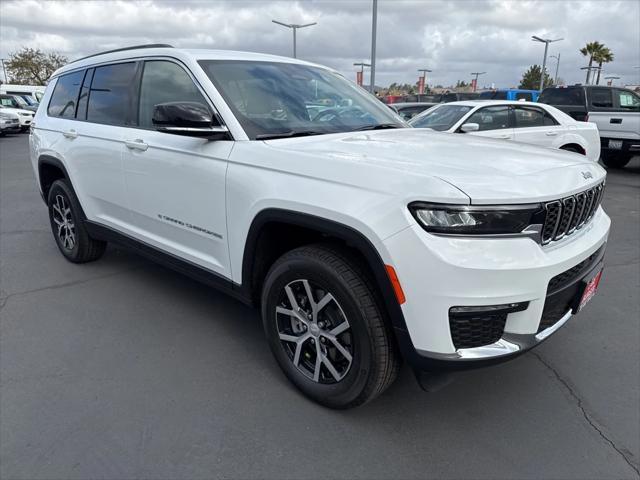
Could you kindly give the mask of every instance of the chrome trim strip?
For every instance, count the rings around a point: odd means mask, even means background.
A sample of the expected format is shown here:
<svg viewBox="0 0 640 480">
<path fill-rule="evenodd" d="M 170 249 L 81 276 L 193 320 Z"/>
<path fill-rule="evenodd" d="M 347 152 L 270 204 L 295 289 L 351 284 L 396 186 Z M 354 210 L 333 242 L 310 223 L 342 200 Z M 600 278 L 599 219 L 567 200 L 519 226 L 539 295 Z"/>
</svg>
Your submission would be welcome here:
<svg viewBox="0 0 640 480">
<path fill-rule="evenodd" d="M 539 342 L 544 340 L 554 333 L 559 329 L 571 318 L 573 312 L 568 311 L 563 317 L 551 326 L 535 335 L 535 339 Z"/>
</svg>

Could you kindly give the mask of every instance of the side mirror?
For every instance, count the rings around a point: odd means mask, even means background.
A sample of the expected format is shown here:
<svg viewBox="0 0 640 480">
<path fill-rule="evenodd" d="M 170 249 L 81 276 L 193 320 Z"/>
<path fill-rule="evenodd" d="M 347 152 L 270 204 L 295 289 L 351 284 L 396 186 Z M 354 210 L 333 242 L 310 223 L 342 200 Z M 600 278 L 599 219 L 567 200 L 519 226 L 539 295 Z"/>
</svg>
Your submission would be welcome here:
<svg viewBox="0 0 640 480">
<path fill-rule="evenodd" d="M 184 136 L 201 137 L 211 139 L 221 139 L 226 138 L 228 134 L 228 130 L 226 126 L 222 126 L 215 123 L 212 114 L 207 106 L 197 102 L 169 102 L 156 105 L 154 107 L 152 118 L 152 122 L 157 131 Z"/>
<path fill-rule="evenodd" d="M 460 130 L 465 133 L 479 131 L 480 127 L 478 123 L 466 123 L 460 127 Z"/>
</svg>

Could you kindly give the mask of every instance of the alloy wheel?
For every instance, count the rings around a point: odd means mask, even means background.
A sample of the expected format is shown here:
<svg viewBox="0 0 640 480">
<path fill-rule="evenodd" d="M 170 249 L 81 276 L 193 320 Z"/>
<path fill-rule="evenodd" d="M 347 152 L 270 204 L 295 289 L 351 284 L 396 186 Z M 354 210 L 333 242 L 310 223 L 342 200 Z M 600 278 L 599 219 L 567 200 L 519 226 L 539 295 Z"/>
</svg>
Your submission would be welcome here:
<svg viewBox="0 0 640 480">
<path fill-rule="evenodd" d="M 283 289 L 275 312 L 279 339 L 290 360 L 299 371 L 316 383 L 329 384 L 340 382 L 348 372 L 352 364 L 354 353 L 354 344 L 350 324 L 341 306 L 331 293 L 306 279 L 297 279 L 287 284 Z"/>
<path fill-rule="evenodd" d="M 75 225 L 71 209 L 67 201 L 63 195 L 57 194 L 52 206 L 53 216 L 53 220 L 57 227 L 57 235 L 60 242 L 64 249 L 69 251 L 73 250 L 76 243 Z"/>
</svg>

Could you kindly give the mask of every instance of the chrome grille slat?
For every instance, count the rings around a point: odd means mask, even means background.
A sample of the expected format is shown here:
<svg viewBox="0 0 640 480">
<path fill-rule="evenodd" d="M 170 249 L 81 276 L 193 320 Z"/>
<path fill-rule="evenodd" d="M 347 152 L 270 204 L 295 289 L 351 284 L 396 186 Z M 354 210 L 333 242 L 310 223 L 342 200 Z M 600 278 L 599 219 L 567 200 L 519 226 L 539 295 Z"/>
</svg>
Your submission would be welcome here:
<svg viewBox="0 0 640 480">
<path fill-rule="evenodd" d="M 544 224 L 542 230 L 541 243 L 545 245 L 553 241 L 559 240 L 573 233 L 585 225 L 592 219 L 600 204 L 604 195 L 604 181 L 594 187 L 574 195 L 546 203 L 544 206 L 546 213 Z"/>
</svg>

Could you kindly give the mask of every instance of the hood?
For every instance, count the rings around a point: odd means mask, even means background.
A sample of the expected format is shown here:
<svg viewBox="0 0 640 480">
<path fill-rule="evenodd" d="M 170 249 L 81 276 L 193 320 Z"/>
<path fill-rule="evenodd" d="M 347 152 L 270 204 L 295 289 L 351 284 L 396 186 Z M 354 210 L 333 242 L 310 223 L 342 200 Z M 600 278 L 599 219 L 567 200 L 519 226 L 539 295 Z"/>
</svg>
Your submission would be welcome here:
<svg viewBox="0 0 640 480">
<path fill-rule="evenodd" d="M 34 115 L 34 112 L 29 110 L 17 108 L 9 107 L 2 107 L 0 110 L 1 111 L 6 113 L 7 112 L 18 114 L 23 114 Z"/>
<path fill-rule="evenodd" d="M 362 166 L 386 169 L 388 175 L 411 175 L 428 176 L 441 179 L 465 193 L 476 204 L 537 202 L 560 198 L 586 189 L 600 182 L 607 175 L 603 168 L 579 154 L 502 140 L 497 140 L 468 135 L 443 133 L 422 129 L 403 129 L 356 132 L 266 141 L 271 147 L 305 155 L 315 154 L 319 156 L 355 162 Z M 366 171 L 362 176 L 366 181 Z"/>
</svg>

